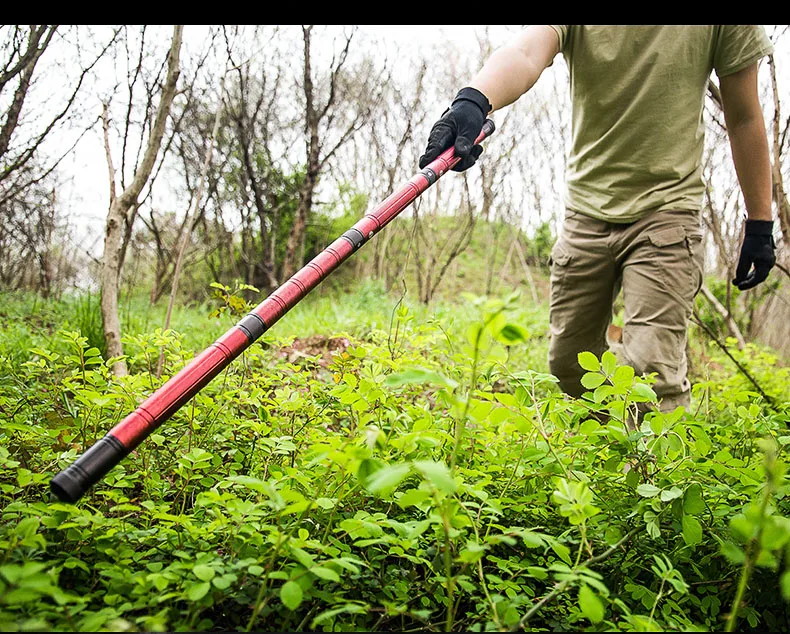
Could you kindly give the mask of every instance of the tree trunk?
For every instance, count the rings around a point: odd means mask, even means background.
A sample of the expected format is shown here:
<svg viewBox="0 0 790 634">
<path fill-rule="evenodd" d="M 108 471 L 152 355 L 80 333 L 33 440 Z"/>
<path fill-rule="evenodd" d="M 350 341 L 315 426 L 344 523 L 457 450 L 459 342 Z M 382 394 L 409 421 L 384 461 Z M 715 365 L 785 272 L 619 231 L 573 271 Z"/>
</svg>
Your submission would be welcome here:
<svg viewBox="0 0 790 634">
<path fill-rule="evenodd" d="M 100 278 L 101 286 L 101 309 L 105 342 L 108 358 L 117 357 L 123 355 L 123 350 L 120 338 L 120 327 L 118 311 L 119 277 L 121 265 L 120 258 L 121 234 L 124 226 L 123 213 L 116 201 L 112 202 L 107 218 L 102 266 Z M 124 360 L 113 363 L 112 370 L 118 376 L 126 375 L 128 371 Z"/>
<path fill-rule="evenodd" d="M 134 176 L 132 183 L 116 199 L 111 193 L 111 203 L 107 218 L 101 278 L 101 311 L 108 358 L 123 356 L 118 311 L 118 302 L 120 275 L 122 264 L 121 252 L 127 215 L 136 206 L 138 197 L 149 178 L 160 147 L 171 105 L 176 93 L 176 86 L 179 73 L 179 58 L 183 27 L 176 24 L 168 57 L 168 72 L 157 109 L 155 119 L 142 161 Z M 117 359 L 112 366 L 113 373 L 117 376 L 123 376 L 129 373 L 124 359 Z M 109 149 L 105 119 L 105 141 L 111 177 L 111 190 L 114 190 L 114 174 Z"/>
<path fill-rule="evenodd" d="M 780 104 L 777 85 L 774 59 L 771 55 L 768 60 L 771 75 L 773 100 L 774 104 L 772 158 L 772 172 L 773 198 L 777 208 L 777 213 L 780 227 L 785 244 L 790 246 L 790 207 L 784 186 L 781 170 L 781 139 L 780 135 L 781 121 Z"/>
<path fill-rule="evenodd" d="M 304 51 L 304 66 L 305 124 L 307 159 L 307 172 L 300 191 L 299 203 L 296 210 L 294 222 L 289 233 L 286 248 L 281 279 L 287 280 L 297 271 L 301 264 L 300 259 L 300 247 L 312 208 L 313 196 L 320 167 L 319 155 L 320 149 L 318 130 L 320 115 L 316 110 L 311 65 L 311 57 L 310 34 L 312 27 L 303 27 Z"/>
</svg>

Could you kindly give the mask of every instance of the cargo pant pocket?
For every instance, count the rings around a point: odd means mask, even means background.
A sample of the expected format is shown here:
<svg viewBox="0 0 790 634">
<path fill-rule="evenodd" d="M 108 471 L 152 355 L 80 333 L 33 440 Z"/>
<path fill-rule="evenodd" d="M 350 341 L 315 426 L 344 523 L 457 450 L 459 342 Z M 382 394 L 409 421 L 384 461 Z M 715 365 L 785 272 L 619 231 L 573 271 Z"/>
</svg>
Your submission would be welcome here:
<svg viewBox="0 0 790 634">
<path fill-rule="evenodd" d="M 692 301 L 701 287 L 703 279 L 702 268 L 702 233 L 698 230 L 689 230 L 679 225 L 650 232 L 647 237 L 652 247 L 650 255 L 657 277 L 665 289 L 679 300 L 688 303 L 690 311 Z"/>
<path fill-rule="evenodd" d="M 564 242 L 560 239 L 555 244 L 553 248 L 549 259 L 550 273 L 550 280 L 552 291 L 561 289 L 567 275 L 573 257 Z"/>
</svg>

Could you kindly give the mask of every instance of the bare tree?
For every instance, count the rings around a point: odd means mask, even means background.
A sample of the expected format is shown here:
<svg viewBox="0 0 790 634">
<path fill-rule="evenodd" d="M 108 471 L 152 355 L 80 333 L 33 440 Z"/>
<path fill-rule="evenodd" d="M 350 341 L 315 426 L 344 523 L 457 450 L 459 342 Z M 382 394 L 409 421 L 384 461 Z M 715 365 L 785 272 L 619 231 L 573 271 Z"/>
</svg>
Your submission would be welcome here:
<svg viewBox="0 0 790 634">
<path fill-rule="evenodd" d="M 74 269 L 64 259 L 73 247 L 66 220 L 58 206 L 57 185 L 61 182 L 55 170 L 96 120 L 84 120 L 79 107 L 80 99 L 96 65 L 117 39 L 117 29 L 101 43 L 94 37 L 84 37 L 88 27 L 48 25 L 5 25 L 0 27 L 0 166 L 0 286 L 33 289 L 47 296 L 61 288 L 63 283 L 73 278 Z M 61 64 L 63 58 L 69 59 L 69 64 Z"/>
<path fill-rule="evenodd" d="M 469 190 L 468 177 L 464 174 L 464 197 L 461 204 L 462 213 L 441 214 L 442 204 L 437 194 L 427 214 L 421 212 L 422 204 L 418 203 L 414 209 L 414 262 L 420 300 L 425 304 L 430 303 L 449 266 L 466 248 L 470 243 L 477 218 Z"/>
<path fill-rule="evenodd" d="M 306 163 L 294 220 L 287 239 L 281 279 L 286 279 L 293 275 L 302 262 L 306 228 L 313 210 L 314 197 L 319 178 L 328 162 L 342 146 L 348 142 L 368 121 L 375 98 L 371 99 L 370 93 L 377 84 L 373 67 L 368 65 L 364 76 L 350 80 L 346 73 L 346 65 L 354 31 L 347 34 L 339 52 L 334 54 L 329 66 L 328 75 L 323 82 L 315 76 L 312 44 L 313 26 L 302 26 L 303 53 L 304 135 Z M 321 83 L 326 85 L 321 91 Z"/>
<path fill-rule="evenodd" d="M 0 126 L 0 202 L 13 198 L 25 189 L 46 178 L 71 151 L 85 132 L 92 127 L 95 119 L 81 126 L 74 114 L 74 108 L 82 89 L 95 66 L 117 39 L 118 31 L 114 31 L 106 45 L 99 45 L 99 50 L 90 55 L 90 59 L 79 66 L 76 75 L 68 69 L 55 70 L 51 61 L 47 67 L 50 83 L 54 74 L 64 78 L 65 86 L 60 86 L 62 93 L 52 94 L 52 88 L 43 87 L 31 99 L 31 94 L 36 86 L 42 61 L 57 42 L 62 50 L 67 49 L 70 58 L 80 60 L 82 55 L 79 43 L 68 43 L 67 34 L 77 36 L 80 27 L 60 27 L 56 25 L 0 25 L 0 99 L 6 107 Z M 67 143 L 61 137 L 52 155 L 45 155 L 42 151 L 47 141 L 58 132 L 68 129 L 77 130 L 75 140 L 71 134 Z"/>
<path fill-rule="evenodd" d="M 142 158 L 135 170 L 131 183 L 123 189 L 120 195 L 116 195 L 115 185 L 116 177 L 109 145 L 108 120 L 105 115 L 105 134 L 110 182 L 110 207 L 107 217 L 101 278 L 101 310 L 108 357 L 115 358 L 122 356 L 123 352 L 120 336 L 120 327 L 118 312 L 119 279 L 123 260 L 122 251 L 125 230 L 129 217 L 138 204 L 138 198 L 150 176 L 159 151 L 171 105 L 176 94 L 183 26 L 176 24 L 167 58 L 167 74 L 162 87 L 158 105 Z M 120 376 L 128 373 L 126 362 L 118 358 L 113 365 L 113 372 Z M 125 151 L 122 155 L 122 166 L 126 159 Z M 121 169 L 121 183 L 123 183 L 123 169 Z M 135 75 L 141 70 L 138 64 Z M 129 111 L 132 107 L 130 98 Z"/>
<path fill-rule="evenodd" d="M 45 298 L 59 294 L 66 283 L 74 281 L 77 271 L 75 262 L 78 256 L 71 241 L 68 223 L 59 211 L 56 186 L 49 179 L 30 186 L 11 199 L 0 202 L 0 288 L 11 289 L 28 289 L 39 293 Z"/>
<path fill-rule="evenodd" d="M 233 97 L 228 104 L 227 115 L 234 144 L 233 154 L 238 155 L 238 168 L 234 174 L 239 183 L 238 193 L 241 198 L 242 232 L 243 247 L 241 253 L 245 266 L 247 282 L 268 292 L 278 287 L 276 256 L 277 243 L 284 208 L 288 203 L 289 196 L 282 196 L 283 184 L 282 174 L 276 164 L 271 145 L 280 128 L 278 108 L 282 75 L 278 60 L 270 59 L 266 69 L 256 73 L 249 60 L 237 60 L 225 33 L 227 53 L 233 79 Z"/>
<path fill-rule="evenodd" d="M 177 294 L 179 281 L 185 252 L 191 236 L 194 223 L 194 218 L 201 202 L 204 186 L 219 128 L 223 106 L 224 76 L 220 83 L 219 96 L 212 132 L 208 144 L 196 192 L 192 204 L 185 217 L 183 225 L 183 231 L 180 237 L 175 263 L 170 297 L 167 309 L 163 330 L 167 330 L 170 326 L 171 317 Z M 156 373 L 157 377 L 161 376 L 164 357 L 164 350 L 159 357 Z"/>
<path fill-rule="evenodd" d="M 776 208 L 781 232 L 785 245 L 790 248 L 790 203 L 787 196 L 782 173 L 782 156 L 790 125 L 790 115 L 783 123 L 776 73 L 776 63 L 773 55 L 768 60 L 771 81 L 773 110 L 772 125 L 772 174 L 773 198 Z M 788 259 L 788 253 L 784 257 Z"/>
<path fill-rule="evenodd" d="M 402 90 L 398 87 L 391 91 L 390 99 L 395 102 L 395 110 L 398 116 L 393 126 L 390 108 L 383 108 L 381 115 L 374 120 L 373 143 L 376 158 L 372 163 L 374 170 L 379 171 L 381 165 L 386 178 L 382 198 L 393 191 L 398 179 L 406 177 L 406 162 L 412 153 L 406 151 L 413 139 L 415 129 L 420 127 L 425 118 L 425 110 L 419 106 L 424 97 L 425 87 L 424 80 L 428 62 L 423 61 L 417 69 L 413 80 L 415 85 Z M 396 232 L 394 227 L 387 232 L 378 236 L 374 242 L 372 276 L 379 278 L 383 277 L 387 286 L 386 267 L 388 248 Z M 392 136 L 398 139 L 394 148 L 390 151 L 381 140 Z M 375 129 L 378 121 L 383 122 L 383 131 Z M 392 134 L 393 127 L 401 132 L 399 137 Z M 406 99 L 403 95 L 411 95 L 411 99 Z"/>
</svg>

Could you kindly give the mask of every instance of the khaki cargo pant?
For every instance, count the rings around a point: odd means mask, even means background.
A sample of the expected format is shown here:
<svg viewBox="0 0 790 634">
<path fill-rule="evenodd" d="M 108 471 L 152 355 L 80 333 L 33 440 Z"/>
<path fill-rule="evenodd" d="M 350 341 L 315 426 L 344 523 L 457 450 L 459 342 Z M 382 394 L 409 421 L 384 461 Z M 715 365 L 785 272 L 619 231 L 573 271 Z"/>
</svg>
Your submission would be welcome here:
<svg viewBox="0 0 790 634">
<path fill-rule="evenodd" d="M 590 351 L 599 356 L 608 348 L 606 333 L 612 319 L 613 303 L 622 287 L 624 304 L 623 346 L 619 362 L 633 366 L 637 375 L 656 372 L 653 388 L 660 400 L 659 409 L 670 412 L 680 405 L 689 408 L 690 384 L 687 378 L 686 335 L 694 298 L 702 283 L 702 236 L 699 213 L 691 211 L 664 211 L 652 213 L 632 224 L 611 224 L 568 210 L 560 236 L 551 254 L 550 348 L 549 355 L 550 371 L 556 376 L 563 391 L 578 398 L 585 390 L 579 382 L 585 371 L 578 365 L 577 354 L 582 351 Z"/>
</svg>

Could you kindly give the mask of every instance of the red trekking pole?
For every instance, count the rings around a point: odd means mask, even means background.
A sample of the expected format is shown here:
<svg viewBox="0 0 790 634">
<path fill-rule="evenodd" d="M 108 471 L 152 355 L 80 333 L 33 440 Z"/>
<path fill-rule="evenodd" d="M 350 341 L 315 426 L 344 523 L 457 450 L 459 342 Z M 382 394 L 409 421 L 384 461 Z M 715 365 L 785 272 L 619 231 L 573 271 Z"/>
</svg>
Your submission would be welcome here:
<svg viewBox="0 0 790 634">
<path fill-rule="evenodd" d="M 63 502 L 75 502 L 89 489 L 216 376 L 353 253 L 378 232 L 460 160 L 451 147 L 406 182 L 283 284 L 235 325 L 168 381 L 67 468 L 53 477 L 50 486 L 52 493 Z M 495 126 L 491 120 L 486 120 L 476 144 L 494 132 Z"/>
</svg>

